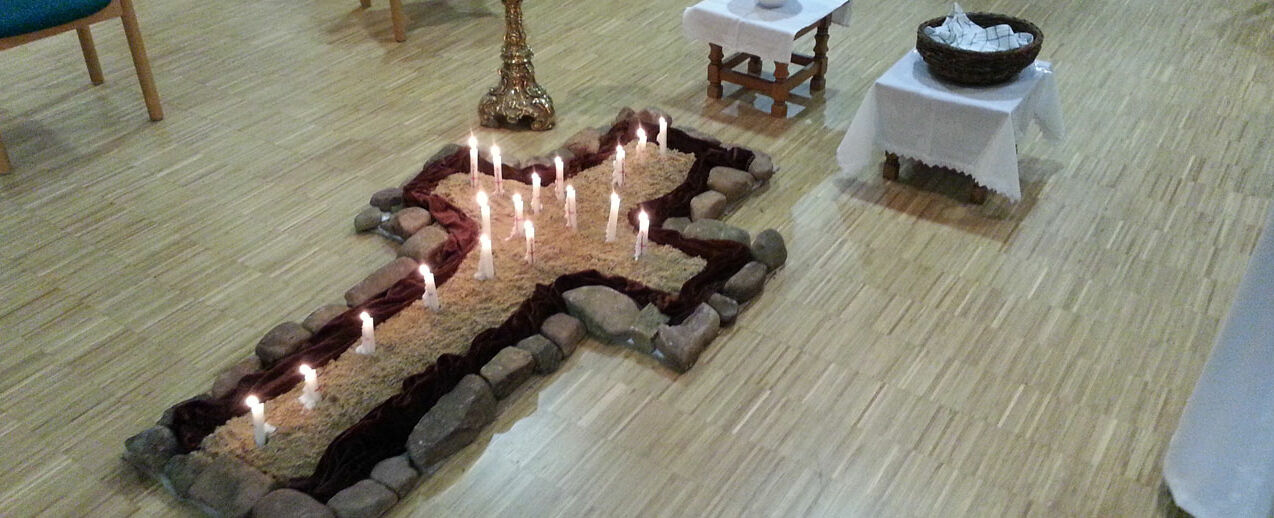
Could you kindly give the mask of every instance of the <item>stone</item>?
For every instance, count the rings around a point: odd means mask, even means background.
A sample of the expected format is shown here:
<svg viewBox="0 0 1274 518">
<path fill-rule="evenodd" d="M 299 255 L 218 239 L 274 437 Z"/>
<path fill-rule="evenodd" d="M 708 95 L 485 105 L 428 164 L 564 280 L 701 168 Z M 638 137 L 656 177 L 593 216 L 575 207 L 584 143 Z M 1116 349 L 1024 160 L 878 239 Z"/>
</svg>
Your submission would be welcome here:
<svg viewBox="0 0 1274 518">
<path fill-rule="evenodd" d="M 445 245 L 449 235 L 440 225 L 430 225 L 418 231 L 404 242 L 399 248 L 398 255 L 402 257 L 407 257 L 419 262 L 428 263 L 431 256 L 439 249 Z"/>
<path fill-rule="evenodd" d="M 607 287 L 594 285 L 577 288 L 563 293 L 569 313 L 582 321 L 588 332 L 603 341 L 617 344 L 626 341 L 627 332 L 639 314 L 638 306 L 626 295 Z"/>
<path fill-rule="evenodd" d="M 415 426 L 409 436 L 406 446 L 413 465 L 422 470 L 426 469 L 463 448 L 477 438 L 483 427 L 495 420 L 496 400 L 487 382 L 477 375 L 471 374 L 465 376 L 451 391 L 440 398 Z"/>
<path fill-rule="evenodd" d="M 711 168 L 707 184 L 709 188 L 724 195 L 729 203 L 745 198 L 753 188 L 754 178 L 749 172 L 722 166 Z"/>
<path fill-rule="evenodd" d="M 388 289 L 404 277 L 417 271 L 418 265 L 417 261 L 409 257 L 400 257 L 386 264 L 349 289 L 345 294 L 345 299 L 349 307 L 359 306 Z"/>
<path fill-rule="evenodd" d="M 685 133 L 692 138 L 705 141 L 712 145 L 720 145 L 721 141 L 715 137 L 699 131 L 692 127 L 679 127 L 678 129 Z"/>
<path fill-rule="evenodd" d="M 188 497 L 190 488 L 201 473 L 211 465 L 211 460 L 202 455 L 192 454 L 178 454 L 170 458 L 164 466 L 163 473 L 175 494 L 183 498 Z"/>
<path fill-rule="evenodd" d="M 189 490 L 189 497 L 216 512 L 218 516 L 233 518 L 246 516 L 253 506 L 273 488 L 274 484 L 270 477 L 240 461 L 227 459 L 217 459 L 198 474 Z"/>
<path fill-rule="evenodd" d="M 684 232 L 685 227 L 689 225 L 691 222 L 690 218 L 682 217 L 674 217 L 665 219 L 662 225 L 663 228 L 680 232 Z"/>
<path fill-rule="evenodd" d="M 622 107 L 618 112 L 614 120 L 615 124 L 635 119 L 637 118 L 637 112 L 630 107 Z"/>
<path fill-rule="evenodd" d="M 667 323 L 671 319 L 652 304 L 647 304 L 640 312 L 636 320 L 629 329 L 629 339 L 634 347 L 639 350 L 648 353 L 653 352 L 653 339 L 657 332 L 659 327 Z"/>
<path fill-rule="evenodd" d="M 733 299 L 719 293 L 712 294 L 707 302 L 718 314 L 722 325 L 727 326 L 731 325 L 737 317 L 739 310 L 739 304 Z"/>
<path fill-rule="evenodd" d="M 178 445 L 175 435 L 172 430 L 167 427 L 158 425 L 147 429 L 125 440 L 124 444 L 125 448 L 124 459 L 146 474 L 157 476 L 162 473 L 164 467 L 171 457 L 178 453 Z"/>
<path fill-rule="evenodd" d="M 727 197 L 723 194 L 712 190 L 708 190 L 695 196 L 690 202 L 691 212 L 691 221 L 697 221 L 707 219 L 716 219 L 720 217 L 724 214 L 727 203 Z"/>
<path fill-rule="evenodd" d="M 264 335 L 255 348 L 256 355 L 261 361 L 264 368 L 269 368 L 277 361 L 296 351 L 310 339 L 313 334 L 299 323 L 291 322 L 284 322 L 277 325 Z"/>
<path fill-rule="evenodd" d="M 328 507 L 307 494 L 297 490 L 288 488 L 273 490 L 260 499 L 252 508 L 252 516 L 260 518 L 331 518 L 337 515 Z"/>
<path fill-rule="evenodd" d="M 394 214 L 389 221 L 388 230 L 396 235 L 405 239 L 410 237 L 418 231 L 432 223 L 432 217 L 428 210 L 420 207 L 406 207 Z"/>
<path fill-rule="evenodd" d="M 690 316 L 677 326 L 660 325 L 654 343 L 655 347 L 673 368 L 684 373 L 693 366 L 704 349 L 716 336 L 720 327 L 719 315 L 707 303 L 701 303 Z"/>
<path fill-rule="evenodd" d="M 765 264 L 753 261 L 743 267 L 726 281 L 721 293 L 739 302 L 746 302 L 761 292 L 767 271 Z"/>
<path fill-rule="evenodd" d="M 301 323 L 303 327 L 313 333 L 317 332 L 330 322 L 348 310 L 347 306 L 330 304 L 319 307 L 308 315 Z"/>
<path fill-rule="evenodd" d="M 766 182 L 777 172 L 777 168 L 775 167 L 771 156 L 765 153 L 753 150 L 755 156 L 748 166 L 748 171 L 757 182 Z"/>
<path fill-rule="evenodd" d="M 601 132 L 593 128 L 584 128 L 572 136 L 566 141 L 565 146 L 575 157 L 597 153 L 600 148 L 600 141 L 603 135 Z"/>
<path fill-rule="evenodd" d="M 156 424 L 160 426 L 171 427 L 173 423 L 176 408 L 186 403 L 190 402 L 207 400 L 210 396 L 206 393 L 194 396 L 168 408 L 162 413 Z"/>
<path fill-rule="evenodd" d="M 403 190 L 397 187 L 380 190 L 372 194 L 369 204 L 384 211 L 390 211 L 396 206 L 402 205 L 403 201 Z"/>
<path fill-rule="evenodd" d="M 364 479 L 342 490 L 334 495 L 328 500 L 327 504 L 339 518 L 376 518 L 381 516 L 397 503 L 398 497 L 392 490 L 371 479 Z"/>
<path fill-rule="evenodd" d="M 787 255 L 784 239 L 778 231 L 773 229 L 767 229 L 757 234 L 751 245 L 751 252 L 754 259 L 766 265 L 769 270 L 774 270 L 785 263 Z"/>
<path fill-rule="evenodd" d="M 541 326 L 541 334 L 552 341 L 561 351 L 564 358 L 570 356 L 576 349 L 579 343 L 585 337 L 585 329 L 582 323 L 574 317 L 565 313 L 558 313 L 547 318 Z"/>
<path fill-rule="evenodd" d="M 480 374 L 489 384 L 493 393 L 497 399 L 503 399 L 509 395 L 532 375 L 535 367 L 534 359 L 530 353 L 515 347 L 506 347 L 500 351 L 486 364 L 480 370 Z"/>
<path fill-rule="evenodd" d="M 467 152 L 467 145 L 463 146 L 457 143 L 448 143 L 432 155 L 425 163 L 427 165 L 434 163 L 461 152 Z M 409 181 L 415 178 L 415 174 L 407 180 Z M 467 158 L 465 163 L 467 168 Z"/>
<path fill-rule="evenodd" d="M 703 219 L 692 222 L 682 233 L 688 237 L 705 240 L 729 240 L 738 242 L 748 246 L 750 242 L 750 236 L 747 231 L 714 219 Z"/>
<path fill-rule="evenodd" d="M 242 360 L 221 373 L 215 380 L 208 395 L 214 399 L 219 399 L 231 393 L 237 386 L 240 380 L 245 376 L 261 370 L 261 361 L 254 355 Z"/>
<path fill-rule="evenodd" d="M 419 472 L 412 467 L 410 460 L 406 455 L 400 455 L 380 461 L 373 469 L 369 477 L 392 490 L 401 498 L 406 496 L 418 481 L 420 476 Z"/>
<path fill-rule="evenodd" d="M 659 118 L 662 116 L 670 127 L 674 123 L 671 116 L 659 108 L 653 107 L 647 107 L 637 112 L 638 120 L 646 124 L 653 125 L 657 130 L 659 122 Z M 655 134 L 651 134 L 649 139 L 651 143 L 656 142 L 655 138 Z"/>
<path fill-rule="evenodd" d="M 529 353 L 534 360 L 536 373 L 541 374 L 552 373 L 558 369 L 563 359 L 563 353 L 551 340 L 540 334 L 536 334 L 517 342 L 516 347 Z"/>
<path fill-rule="evenodd" d="M 368 206 L 361 211 L 355 216 L 354 223 L 354 227 L 357 232 L 365 232 L 373 230 L 385 219 L 385 213 L 376 207 Z"/>
</svg>

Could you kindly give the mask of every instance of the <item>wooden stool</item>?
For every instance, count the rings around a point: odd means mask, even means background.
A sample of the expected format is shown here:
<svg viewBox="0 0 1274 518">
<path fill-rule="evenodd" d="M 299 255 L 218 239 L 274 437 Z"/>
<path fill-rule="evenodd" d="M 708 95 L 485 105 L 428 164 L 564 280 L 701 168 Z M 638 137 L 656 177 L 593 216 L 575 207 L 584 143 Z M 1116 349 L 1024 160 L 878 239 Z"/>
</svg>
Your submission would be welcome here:
<svg viewBox="0 0 1274 518">
<path fill-rule="evenodd" d="M 722 81 L 727 81 L 762 93 L 772 98 L 771 116 L 787 117 L 787 100 L 792 89 L 810 79 L 810 91 L 815 92 L 824 90 L 827 65 L 828 36 L 831 19 L 829 15 L 796 33 L 798 38 L 816 28 L 813 57 L 793 52 L 790 62 L 803 67 L 795 73 L 789 75 L 789 63 L 775 62 L 774 80 L 761 78 L 762 62 L 758 56 L 742 53 L 735 53 L 723 60 L 723 48 L 719 45 L 710 43 L 708 74 L 709 85 L 707 93 L 710 98 L 719 99 L 723 96 Z M 747 61 L 747 72 L 735 71 L 736 67 Z"/>
</svg>

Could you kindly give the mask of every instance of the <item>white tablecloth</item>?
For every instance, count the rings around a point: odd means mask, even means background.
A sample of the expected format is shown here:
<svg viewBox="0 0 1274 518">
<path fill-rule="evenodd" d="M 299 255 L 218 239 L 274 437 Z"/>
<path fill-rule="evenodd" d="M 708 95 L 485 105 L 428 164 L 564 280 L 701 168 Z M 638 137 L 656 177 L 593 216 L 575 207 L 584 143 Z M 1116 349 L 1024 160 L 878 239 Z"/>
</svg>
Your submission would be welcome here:
<svg viewBox="0 0 1274 518">
<path fill-rule="evenodd" d="M 850 18 L 850 0 L 789 0 L 781 7 L 770 9 L 758 6 L 755 0 L 704 0 L 683 11 L 683 32 L 688 38 L 720 45 L 729 49 L 754 55 L 769 61 L 790 62 L 795 46 L 795 37 L 798 32 L 831 13 L 833 23 L 847 26 Z"/>
<path fill-rule="evenodd" d="M 1016 201 L 1021 199 L 1017 162 L 1016 143 L 1033 119 L 1038 121 L 1046 136 L 1053 140 L 1061 140 L 1065 133 L 1057 88 L 1049 62 L 1038 61 L 1026 69 L 1012 82 L 994 87 L 963 87 L 943 82 L 933 77 L 917 52 L 912 50 L 896 63 L 869 89 L 837 151 L 837 159 L 844 171 L 853 172 L 871 164 L 875 147 L 934 166 L 951 168 L 970 175 L 978 184 Z"/>
</svg>

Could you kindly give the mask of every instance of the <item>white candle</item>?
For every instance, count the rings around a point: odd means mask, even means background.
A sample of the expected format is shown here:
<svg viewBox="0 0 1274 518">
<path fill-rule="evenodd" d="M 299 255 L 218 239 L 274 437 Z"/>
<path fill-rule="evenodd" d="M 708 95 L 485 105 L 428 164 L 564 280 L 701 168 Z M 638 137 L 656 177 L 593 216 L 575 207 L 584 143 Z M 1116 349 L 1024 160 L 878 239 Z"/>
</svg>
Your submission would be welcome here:
<svg viewBox="0 0 1274 518">
<path fill-rule="evenodd" d="M 478 156 L 478 142 L 475 136 L 471 133 L 468 141 L 470 160 L 471 187 L 476 187 L 478 184 L 479 167 Z"/>
<path fill-rule="evenodd" d="M 556 173 L 556 177 L 554 186 L 555 190 L 555 195 L 557 199 L 562 199 L 564 195 L 564 163 L 560 156 L 555 156 L 554 161 Z"/>
<path fill-rule="evenodd" d="M 308 365 L 302 364 L 298 368 L 304 378 L 304 383 L 302 395 L 298 399 L 307 410 L 312 410 L 322 398 L 317 389 L 316 371 Z"/>
<path fill-rule="evenodd" d="M 253 423 L 254 439 L 256 446 L 263 447 L 266 443 L 269 434 L 275 431 L 275 427 L 266 423 L 264 412 L 265 412 L 264 405 L 256 395 L 248 395 L 245 402 L 251 411 Z"/>
<path fill-rule="evenodd" d="M 643 127 L 639 125 L 636 131 L 636 135 L 638 140 L 638 145 L 637 150 L 639 154 L 644 153 L 646 147 L 647 141 L 647 135 Z"/>
<path fill-rule="evenodd" d="M 374 323 L 372 318 L 368 312 L 364 311 L 359 314 L 362 324 L 362 334 L 359 345 L 356 347 L 355 352 L 361 354 L 371 354 L 375 352 L 376 344 L 374 333 Z"/>
<path fill-rule="evenodd" d="M 479 190 L 476 199 L 480 209 L 481 219 L 481 229 L 483 234 L 490 234 L 490 229 L 491 225 L 490 220 L 490 208 L 487 195 L 484 190 Z"/>
<path fill-rule="evenodd" d="M 635 260 L 640 258 L 644 250 L 649 227 L 649 219 L 644 210 L 639 213 L 638 220 L 640 224 L 636 238 L 634 258 Z"/>
<path fill-rule="evenodd" d="M 522 225 L 524 218 L 524 210 L 523 201 L 520 193 L 514 193 L 512 196 L 512 200 L 514 208 L 514 221 L 509 238 L 516 236 L 523 230 Z"/>
<path fill-rule="evenodd" d="M 494 278 L 495 276 L 492 248 L 490 237 L 486 234 L 483 234 L 479 237 L 481 253 L 477 272 L 474 277 L 479 280 L 485 280 Z"/>
<path fill-rule="evenodd" d="M 495 194 L 499 195 L 503 193 L 502 164 L 500 149 L 497 145 L 493 144 L 491 148 L 495 181 Z"/>
<path fill-rule="evenodd" d="M 532 189 L 531 202 L 531 210 L 533 214 L 539 214 L 541 209 L 540 194 L 540 176 L 536 171 L 531 174 Z"/>
<path fill-rule="evenodd" d="M 610 196 L 610 209 L 606 229 L 606 233 L 605 242 L 612 242 L 616 240 L 617 226 L 617 221 L 620 203 L 620 196 L 613 190 Z"/>
<path fill-rule="evenodd" d="M 524 260 L 529 264 L 534 264 L 534 252 L 535 248 L 534 227 L 532 221 L 524 221 L 525 247 L 525 253 Z"/>
<path fill-rule="evenodd" d="M 660 147 L 660 154 L 664 156 L 667 152 L 667 122 L 665 118 L 661 116 L 659 119 L 659 133 L 656 137 Z"/>
<path fill-rule="evenodd" d="M 430 309 L 436 311 L 440 309 L 440 305 L 434 276 L 427 264 L 420 264 L 419 270 L 425 283 L 425 290 L 422 296 L 422 303 Z"/>
<path fill-rule="evenodd" d="M 575 190 L 572 185 L 568 184 L 565 188 L 566 194 L 566 214 L 567 226 L 572 230 L 576 230 L 576 201 Z"/>
<path fill-rule="evenodd" d="M 624 164 L 625 152 L 622 145 L 617 145 L 616 152 L 614 159 L 614 166 L 612 178 L 613 187 L 622 187 L 624 178 Z"/>
</svg>

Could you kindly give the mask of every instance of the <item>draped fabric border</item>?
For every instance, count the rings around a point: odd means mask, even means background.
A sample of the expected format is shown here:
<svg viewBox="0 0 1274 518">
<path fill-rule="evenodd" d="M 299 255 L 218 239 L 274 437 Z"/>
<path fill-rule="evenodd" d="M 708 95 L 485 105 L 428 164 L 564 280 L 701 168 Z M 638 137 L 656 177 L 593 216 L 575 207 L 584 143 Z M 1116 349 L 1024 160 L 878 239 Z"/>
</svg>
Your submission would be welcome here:
<svg viewBox="0 0 1274 518">
<path fill-rule="evenodd" d="M 539 285 L 500 326 L 479 332 L 464 355 L 446 354 L 402 382 L 402 391 L 381 403 L 330 443 L 311 476 L 287 481 L 288 486 L 311 494 L 321 502 L 367 476 L 377 462 L 404 452 L 406 439 L 418 420 L 466 374 L 475 373 L 500 350 L 536 333 L 545 319 L 566 309 L 562 293 L 581 286 L 604 285 L 628 295 L 640 304 L 653 303 L 678 324 L 752 258 L 747 246 L 731 241 L 700 241 L 660 227 L 665 218 L 690 215 L 689 200 L 707 189 L 708 172 L 716 165 L 746 169 L 755 155 L 744 148 L 727 148 L 670 127 L 668 147 L 696 155 L 686 180 L 667 194 L 639 204 L 651 216 L 650 240 L 707 260 L 705 268 L 685 283 L 676 294 L 656 290 L 631 280 L 590 270 L 564 275 L 547 285 Z M 219 399 L 189 400 L 174 408 L 172 428 L 184 453 L 197 449 L 204 438 L 225 422 L 247 411 L 242 402 L 249 393 L 268 400 L 289 391 L 302 380 L 296 368 L 302 363 L 320 366 L 340 356 L 362 334 L 358 312 L 368 311 L 378 323 L 388 319 L 420 298 L 424 290 L 422 280 L 412 274 L 360 307 L 351 308 L 324 326 L 301 349 L 277 362 L 271 369 L 245 376 L 231 393 Z M 476 245 L 479 226 L 448 200 L 431 192 L 447 175 L 468 173 L 468 151 L 464 148 L 430 163 L 403 188 L 405 205 L 424 207 L 449 234 L 447 242 L 428 259 L 440 286 L 457 272 L 466 254 Z M 600 151 L 571 160 L 563 173 L 569 178 L 612 157 L 616 144 L 634 139 L 635 127 L 632 120 L 618 122 L 602 137 Z M 533 167 L 514 169 L 506 167 L 501 171 L 507 180 L 529 183 Z M 480 160 L 480 171 L 493 175 L 491 162 Z M 627 215 L 629 223 L 636 227 L 637 207 Z M 644 124 L 649 135 L 658 129 Z"/>
</svg>

